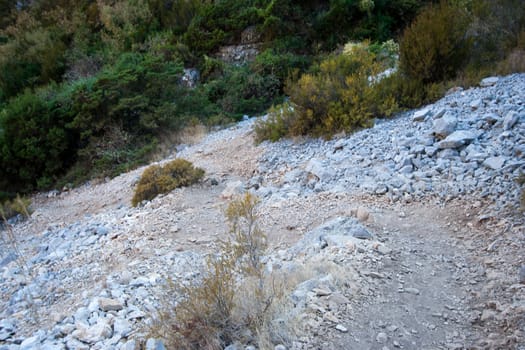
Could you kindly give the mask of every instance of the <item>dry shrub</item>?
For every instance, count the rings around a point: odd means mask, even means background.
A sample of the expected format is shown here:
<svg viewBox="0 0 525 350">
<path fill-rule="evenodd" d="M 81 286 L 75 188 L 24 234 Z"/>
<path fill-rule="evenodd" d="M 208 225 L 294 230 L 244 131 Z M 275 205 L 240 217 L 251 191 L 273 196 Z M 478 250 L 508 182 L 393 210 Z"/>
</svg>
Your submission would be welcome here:
<svg viewBox="0 0 525 350">
<path fill-rule="evenodd" d="M 202 277 L 186 285 L 179 283 L 169 289 L 170 299 L 164 301 L 169 312 L 160 313 L 159 319 L 153 331 L 154 335 L 162 337 L 169 348 L 180 349 L 200 349 L 217 350 L 234 343 L 257 344 L 260 349 L 270 348 L 278 334 L 285 334 L 283 327 L 272 327 L 274 319 L 282 313 L 285 304 L 284 289 L 285 279 L 277 279 L 266 270 L 262 261 L 266 248 L 266 237 L 257 224 L 257 198 L 249 193 L 232 201 L 225 212 L 230 226 L 230 233 L 228 239 L 220 243 L 220 250 L 207 258 L 206 271 Z M 277 336 L 277 341 L 282 341 L 283 336 Z M 178 299 L 173 295 L 181 295 Z"/>
<path fill-rule="evenodd" d="M 516 48 L 512 51 L 505 59 L 498 64 L 498 72 L 503 75 L 514 73 L 525 72 L 525 49 Z"/>
<path fill-rule="evenodd" d="M 136 206 L 144 200 L 150 200 L 154 198 L 159 194 L 167 193 L 179 187 L 189 186 L 201 180 L 204 175 L 204 170 L 194 167 L 191 162 L 183 159 L 176 159 L 162 166 L 154 165 L 145 170 L 136 188 L 134 196 L 132 200 L 132 205 Z"/>
<path fill-rule="evenodd" d="M 0 204 L 0 218 L 7 222 L 7 218 L 8 219 L 17 215 L 21 215 L 27 218 L 30 216 L 30 211 L 31 199 L 17 195 L 17 197 L 11 200 L 6 201 Z"/>
</svg>

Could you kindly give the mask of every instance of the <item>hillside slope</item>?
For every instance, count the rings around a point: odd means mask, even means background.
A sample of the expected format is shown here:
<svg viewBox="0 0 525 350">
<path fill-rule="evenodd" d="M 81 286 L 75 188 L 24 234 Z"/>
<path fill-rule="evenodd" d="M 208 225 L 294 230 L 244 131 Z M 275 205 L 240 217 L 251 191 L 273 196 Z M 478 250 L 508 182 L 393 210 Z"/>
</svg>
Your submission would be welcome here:
<svg viewBox="0 0 525 350">
<path fill-rule="evenodd" d="M 437 349 L 525 349 L 524 321 L 525 295 L 524 259 L 525 217 L 519 210 L 520 189 L 514 179 L 525 170 L 525 74 L 484 80 L 485 87 L 453 92 L 441 100 L 421 110 L 407 112 L 366 130 L 332 140 L 301 139 L 253 145 L 254 118 L 205 136 L 194 144 L 182 147 L 171 157 L 183 157 L 206 170 L 206 180 L 200 185 L 176 190 L 134 209 L 129 203 L 143 167 L 103 183 L 86 185 L 67 192 L 36 195 L 32 217 L 11 227 L 17 247 L 3 241 L 0 254 L 0 349 L 134 349 L 146 333 L 156 310 L 162 309 L 167 280 L 194 280 L 200 273 L 206 254 L 217 249 L 217 241 L 228 231 L 223 212 L 231 196 L 251 189 L 260 199 L 260 226 L 269 237 L 268 267 L 276 271 L 294 271 L 300 267 L 309 267 L 290 294 L 294 309 L 282 311 L 281 319 L 295 329 L 295 334 L 274 339 L 291 349 Z"/>
</svg>

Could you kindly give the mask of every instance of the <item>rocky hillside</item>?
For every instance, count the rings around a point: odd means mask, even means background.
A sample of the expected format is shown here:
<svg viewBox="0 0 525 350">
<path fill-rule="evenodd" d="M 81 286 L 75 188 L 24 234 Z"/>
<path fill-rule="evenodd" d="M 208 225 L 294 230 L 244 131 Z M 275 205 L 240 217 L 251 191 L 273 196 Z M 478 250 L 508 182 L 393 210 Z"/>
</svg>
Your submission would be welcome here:
<svg viewBox="0 0 525 350">
<path fill-rule="evenodd" d="M 228 231 L 223 212 L 230 198 L 249 190 L 260 198 L 260 227 L 267 233 L 270 248 L 264 262 L 267 270 L 287 277 L 292 286 L 287 292 L 285 307 L 276 311 L 271 339 L 276 349 L 525 349 L 525 262 L 522 248 L 525 242 L 525 217 L 520 208 L 520 188 L 515 180 L 525 168 L 525 74 L 483 80 L 478 88 L 452 91 L 440 101 L 416 111 L 410 111 L 351 135 L 340 135 L 332 140 L 300 139 L 253 145 L 254 117 L 227 129 L 205 135 L 195 135 L 195 143 L 179 148 L 171 158 L 183 157 L 206 170 L 207 178 L 201 185 L 178 189 L 134 209 L 130 204 L 134 187 L 144 167 L 102 183 L 86 185 L 67 192 L 51 192 L 35 196 L 31 218 L 3 228 L 0 261 L 0 349 L 163 349 L 162 341 L 154 339 L 150 332 L 158 311 L 165 311 L 167 281 L 191 281 L 198 277 L 204 267 L 204 257 L 217 248 L 217 241 Z M 255 341 L 244 344 L 226 344 L 228 349 L 254 349 Z"/>
</svg>

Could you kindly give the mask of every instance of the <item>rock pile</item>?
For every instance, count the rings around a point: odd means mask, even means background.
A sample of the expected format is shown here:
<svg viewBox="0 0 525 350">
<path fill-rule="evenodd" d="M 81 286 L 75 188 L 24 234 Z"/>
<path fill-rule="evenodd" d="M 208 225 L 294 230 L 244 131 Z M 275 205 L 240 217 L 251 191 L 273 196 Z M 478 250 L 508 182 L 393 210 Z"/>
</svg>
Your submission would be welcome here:
<svg viewBox="0 0 525 350">
<path fill-rule="evenodd" d="M 373 128 L 360 131 L 350 136 L 329 141 L 317 140 L 308 140 L 303 143 L 288 141 L 265 145 L 269 148 L 262 158 L 259 169 L 263 181 L 258 192 L 263 195 L 281 196 L 290 193 L 300 194 L 323 191 L 360 192 L 383 195 L 393 200 L 412 200 L 433 196 L 446 200 L 461 196 L 475 194 L 492 202 L 496 210 L 515 209 L 519 204 L 519 187 L 514 180 L 525 170 L 525 75 L 516 74 L 502 78 L 487 78 L 481 83 L 486 88 L 473 88 L 452 93 L 435 103 L 417 111 L 404 113 L 394 119 L 378 122 Z"/>
</svg>

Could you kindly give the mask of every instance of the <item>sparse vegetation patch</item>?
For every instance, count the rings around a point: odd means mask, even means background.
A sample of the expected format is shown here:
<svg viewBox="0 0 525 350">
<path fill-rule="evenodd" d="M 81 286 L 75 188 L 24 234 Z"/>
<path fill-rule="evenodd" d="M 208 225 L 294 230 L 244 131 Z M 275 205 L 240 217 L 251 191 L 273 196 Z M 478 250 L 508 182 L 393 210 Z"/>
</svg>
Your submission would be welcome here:
<svg viewBox="0 0 525 350">
<path fill-rule="evenodd" d="M 150 200 L 161 194 L 167 193 L 179 187 L 189 186 L 201 180 L 204 175 L 204 170 L 194 167 L 191 162 L 183 159 L 176 159 L 164 165 L 165 166 L 154 165 L 147 168 L 142 175 L 136 188 L 132 201 L 132 205 L 136 206 L 145 200 Z"/>
</svg>

